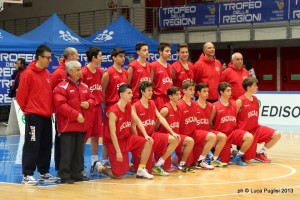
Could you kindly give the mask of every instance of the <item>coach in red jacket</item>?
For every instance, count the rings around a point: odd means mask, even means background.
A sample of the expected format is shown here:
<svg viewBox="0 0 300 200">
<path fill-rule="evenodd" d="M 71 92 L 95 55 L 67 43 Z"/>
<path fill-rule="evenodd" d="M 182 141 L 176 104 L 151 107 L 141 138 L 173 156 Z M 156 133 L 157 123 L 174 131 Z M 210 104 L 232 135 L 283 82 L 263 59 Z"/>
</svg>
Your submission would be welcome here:
<svg viewBox="0 0 300 200">
<path fill-rule="evenodd" d="M 224 70 L 221 76 L 221 82 L 229 82 L 227 83 L 231 84 L 232 92 L 231 98 L 234 100 L 237 100 L 238 98 L 239 97 L 245 93 L 245 91 L 243 88 L 242 83 L 245 78 L 249 78 L 250 77 L 249 73 L 245 68 L 243 65 L 243 57 L 241 53 L 237 52 L 232 55 L 232 62 L 228 64 L 228 68 Z"/>
<path fill-rule="evenodd" d="M 65 80 L 58 84 L 54 91 L 54 103 L 57 120 L 58 130 L 61 135 L 60 144 L 61 149 L 59 171 L 58 173 L 63 183 L 74 183 L 74 181 L 85 181 L 90 179 L 83 172 L 84 168 L 84 155 L 83 149 L 85 134 L 90 125 L 89 123 L 91 115 L 91 111 L 94 105 L 94 98 L 87 85 L 81 82 L 80 78 L 82 77 L 81 70 L 81 64 L 77 61 L 69 61 L 66 65 L 67 76 Z"/>
</svg>

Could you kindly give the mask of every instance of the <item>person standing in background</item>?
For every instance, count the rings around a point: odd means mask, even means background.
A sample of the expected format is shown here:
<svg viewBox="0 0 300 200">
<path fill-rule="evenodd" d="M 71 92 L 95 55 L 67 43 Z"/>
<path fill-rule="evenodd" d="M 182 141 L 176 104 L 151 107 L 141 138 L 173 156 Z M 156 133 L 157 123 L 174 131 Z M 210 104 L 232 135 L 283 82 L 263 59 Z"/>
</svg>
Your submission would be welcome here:
<svg viewBox="0 0 300 200">
<path fill-rule="evenodd" d="M 250 76 L 248 71 L 244 68 L 243 63 L 243 57 L 241 53 L 237 52 L 232 55 L 232 61 L 233 62 L 229 63 L 228 67 L 222 74 L 221 78 L 221 82 L 226 82 L 230 84 L 232 89 L 232 92 L 231 99 L 236 100 L 237 100 L 237 98 L 244 94 L 245 90 L 243 88 L 242 83 L 245 78 L 249 78 Z"/>
<path fill-rule="evenodd" d="M 99 144 L 99 138 L 103 136 L 103 131 L 102 108 L 101 104 L 103 103 L 102 90 L 101 80 L 102 80 L 103 71 L 100 67 L 102 60 L 102 53 L 100 48 L 96 47 L 91 47 L 86 51 L 86 55 L 88 60 L 88 64 L 81 69 L 83 77 L 83 82 L 88 86 L 91 93 L 95 99 L 95 105 L 92 110 L 93 116 L 91 120 L 91 125 L 92 127 L 88 130 L 85 138 L 85 142 L 87 142 L 88 138 L 91 138 L 90 144 L 91 152 L 91 160 L 92 160 L 90 169 L 90 173 L 93 174 L 94 171 L 93 166 L 94 162 L 99 160 L 98 150 Z"/>
<path fill-rule="evenodd" d="M 66 64 L 66 72 L 67 76 L 64 81 L 58 84 L 54 90 L 53 98 L 57 120 L 58 130 L 60 137 L 60 162 L 58 175 L 61 179 L 61 182 L 71 184 L 75 181 L 85 181 L 90 180 L 86 173 L 82 173 L 84 170 L 84 148 L 83 148 L 86 132 L 91 124 L 91 115 L 94 105 L 94 97 L 89 90 L 88 86 L 81 81 L 82 74 L 81 73 L 81 64 L 77 61 L 71 61 Z"/>
<path fill-rule="evenodd" d="M 143 81 L 147 81 L 151 82 L 151 77 L 150 79 L 151 74 L 151 70 L 150 63 L 146 61 L 149 55 L 147 43 L 142 42 L 138 42 L 136 45 L 136 51 L 138 55 L 138 59 L 133 61 L 129 64 L 128 73 L 128 82 L 132 87 L 133 92 L 133 96 L 132 103 L 134 103 L 139 100 L 139 93 L 138 89 L 139 83 Z"/>
<path fill-rule="evenodd" d="M 15 69 L 16 69 L 12 75 L 11 78 L 11 80 L 14 80 L 14 82 L 11 87 L 10 90 L 9 97 L 11 98 L 16 97 L 16 93 L 18 89 L 21 75 L 24 70 L 25 70 L 26 66 L 25 59 L 23 58 L 18 58 L 16 63 L 15 65 Z"/>
<path fill-rule="evenodd" d="M 202 82 L 208 84 L 210 88 L 209 91 L 209 95 L 207 101 L 211 103 L 213 103 L 217 101 L 219 97 L 218 88 L 222 71 L 222 66 L 220 62 L 216 59 L 215 54 L 215 48 L 212 42 L 206 42 L 203 46 L 203 52 L 200 57 L 198 61 L 194 64 L 194 76 L 195 74 L 194 80 L 196 84 L 198 84 Z"/>
<path fill-rule="evenodd" d="M 155 103 L 158 110 L 160 110 L 163 105 L 169 101 L 169 99 L 167 93 L 167 89 L 172 86 L 173 86 L 172 73 L 172 66 L 166 61 L 170 58 L 171 54 L 171 47 L 169 43 L 160 43 L 158 47 L 158 51 L 160 56 L 159 59 L 151 63 L 151 80 L 153 81 L 154 85 L 154 94 L 153 99 Z"/>
<path fill-rule="evenodd" d="M 50 74 L 47 68 L 51 61 L 51 49 L 45 45 L 40 45 L 37 49 L 35 54 L 37 59 L 32 61 L 22 75 L 16 98 L 19 105 L 25 116 L 25 137 L 22 156 L 22 171 L 23 175 L 22 184 L 37 185 L 38 182 L 33 176 L 35 170 L 37 167 L 39 174 L 38 181 L 50 181 L 56 182 L 60 178 L 52 176 L 49 172 L 51 158 L 52 138 L 52 123 L 51 116 L 53 112 L 53 103 L 52 99 L 53 97 L 50 78 Z"/>
<path fill-rule="evenodd" d="M 179 87 L 181 90 L 181 94 L 183 97 L 182 83 L 187 80 L 194 81 L 193 65 L 192 63 L 188 61 L 189 55 L 189 51 L 188 46 L 186 43 L 182 43 L 178 45 L 177 51 L 178 57 L 179 55 L 179 60 L 172 64 L 173 70 L 173 76 L 172 74 L 173 80 L 173 85 Z"/>
</svg>

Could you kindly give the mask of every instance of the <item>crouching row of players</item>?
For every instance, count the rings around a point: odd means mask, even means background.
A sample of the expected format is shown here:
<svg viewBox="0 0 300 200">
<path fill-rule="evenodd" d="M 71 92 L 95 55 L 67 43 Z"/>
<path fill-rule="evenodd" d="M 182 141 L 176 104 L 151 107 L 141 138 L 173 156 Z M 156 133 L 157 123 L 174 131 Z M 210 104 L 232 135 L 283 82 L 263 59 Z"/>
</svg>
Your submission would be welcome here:
<svg viewBox="0 0 300 200">
<path fill-rule="evenodd" d="M 168 176 L 171 165 L 171 154 L 175 150 L 178 158 L 178 169 L 184 172 L 194 172 L 195 168 L 212 170 L 216 167 L 225 167 L 230 161 L 243 167 L 252 159 L 256 159 L 262 162 L 271 162 L 266 156 L 265 151 L 273 146 L 280 138 L 280 133 L 268 127 L 258 125 L 259 107 L 257 98 L 253 95 L 257 90 L 257 80 L 253 78 L 246 78 L 243 82 L 243 86 L 246 92 L 236 101 L 231 100 L 231 85 L 225 82 L 220 83 L 218 90 L 221 96 L 219 100 L 213 104 L 206 102 L 209 90 L 209 86 L 203 82 L 196 86 L 194 82 L 190 81 L 183 82 L 183 89 L 184 95 L 181 100 L 180 88 L 176 87 L 170 87 L 167 92 L 170 100 L 158 111 L 152 98 L 153 92 L 153 83 L 145 81 L 139 84 L 140 100 L 131 105 L 132 90 L 130 85 L 124 84 L 119 87 L 119 101 L 108 110 L 107 115 L 109 123 L 104 132 L 104 142 L 107 148 L 111 166 L 102 165 L 98 160 L 93 165 L 95 173 L 103 173 L 111 177 L 116 178 L 123 176 L 130 168 L 128 152 L 132 153 L 132 166 L 137 178 L 153 179 L 153 175 L 149 172 L 163 176 Z M 239 151 L 231 158 L 231 145 L 239 146 Z M 265 143 L 260 151 L 256 153 L 257 143 Z M 198 97 L 198 101 L 192 101 L 196 90 Z M 209 163 L 206 159 L 208 154 L 213 148 L 213 153 L 209 158 Z"/>
</svg>

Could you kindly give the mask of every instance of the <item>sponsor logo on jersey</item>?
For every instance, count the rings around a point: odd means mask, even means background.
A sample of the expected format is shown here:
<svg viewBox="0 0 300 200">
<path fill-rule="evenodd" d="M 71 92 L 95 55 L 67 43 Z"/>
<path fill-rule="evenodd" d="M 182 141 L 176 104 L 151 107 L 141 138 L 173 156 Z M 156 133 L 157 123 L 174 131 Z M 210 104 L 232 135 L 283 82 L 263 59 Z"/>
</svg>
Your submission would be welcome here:
<svg viewBox="0 0 300 200">
<path fill-rule="evenodd" d="M 125 123 L 124 121 L 120 127 L 120 132 L 125 128 L 131 127 L 131 122 L 126 121 Z M 121 118 L 120 117 L 120 119 L 121 119 Z"/>
<path fill-rule="evenodd" d="M 225 116 L 221 118 L 221 123 L 230 122 L 230 121 L 235 122 L 236 122 L 236 118 L 237 117 L 233 116 L 228 115 L 230 116 Z"/>
<path fill-rule="evenodd" d="M 193 116 L 185 119 L 185 123 L 186 125 L 194 122 L 197 122 L 197 118 Z"/>
</svg>

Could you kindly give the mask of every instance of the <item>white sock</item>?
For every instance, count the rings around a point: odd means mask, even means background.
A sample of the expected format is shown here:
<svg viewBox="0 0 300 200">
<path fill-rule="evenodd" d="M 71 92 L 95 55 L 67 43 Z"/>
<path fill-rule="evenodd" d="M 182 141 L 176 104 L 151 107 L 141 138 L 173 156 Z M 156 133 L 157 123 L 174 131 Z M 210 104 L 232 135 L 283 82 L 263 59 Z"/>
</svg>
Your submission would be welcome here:
<svg viewBox="0 0 300 200">
<path fill-rule="evenodd" d="M 155 163 L 156 168 L 157 167 L 158 167 L 164 164 L 165 160 L 161 158 Z"/>
<path fill-rule="evenodd" d="M 182 161 L 181 160 L 179 165 L 182 166 L 186 164 L 186 162 Z"/>
<path fill-rule="evenodd" d="M 266 152 L 268 149 L 268 147 L 267 149 L 264 145 L 258 152 L 258 154 L 262 154 Z"/>
<path fill-rule="evenodd" d="M 205 160 L 206 156 L 200 155 L 198 161 L 203 160 Z"/>
<path fill-rule="evenodd" d="M 95 162 L 99 160 L 98 157 L 98 155 L 92 155 L 91 158 L 92 158 L 92 162 L 91 162 L 93 166 L 94 162 Z"/>
</svg>

